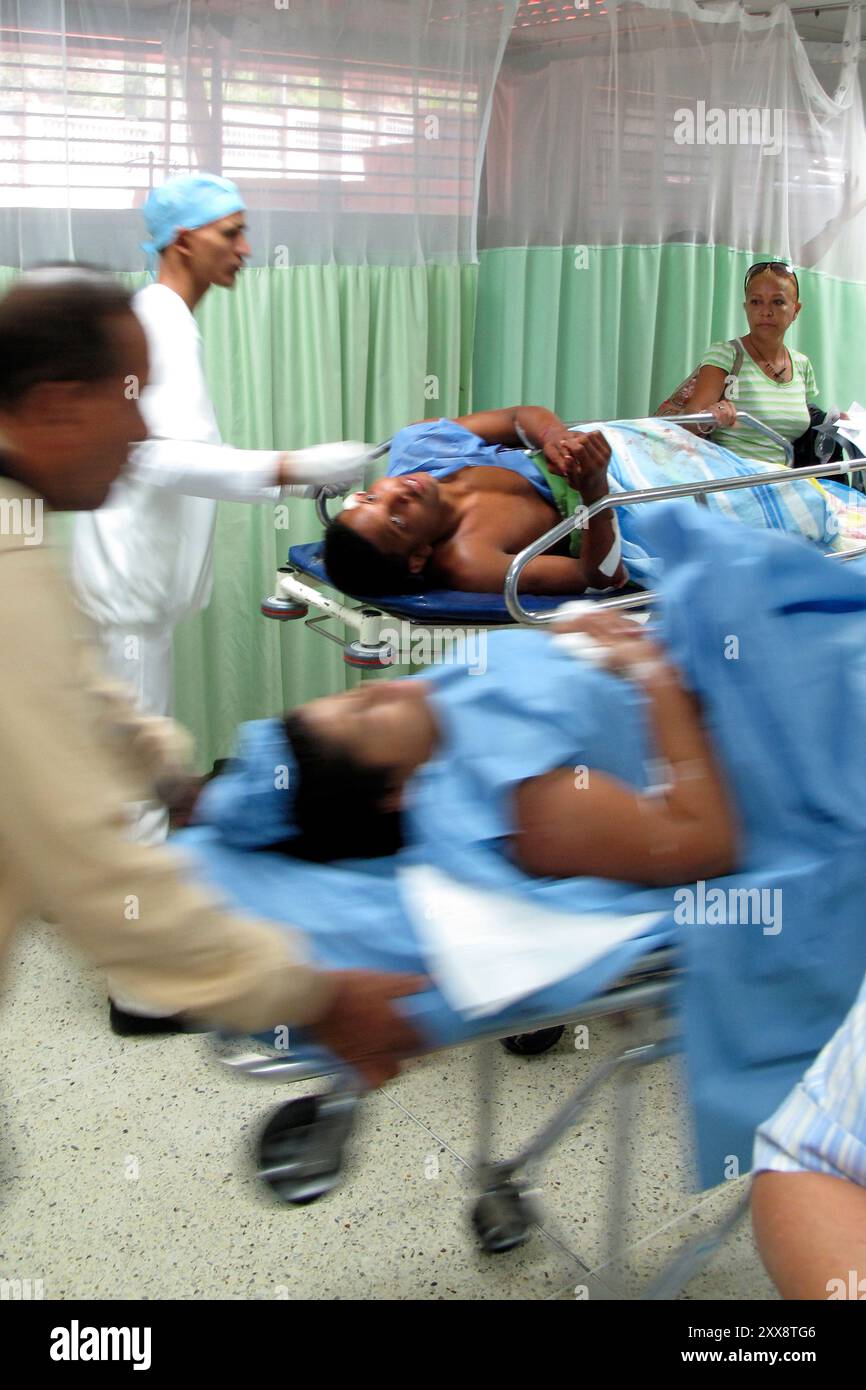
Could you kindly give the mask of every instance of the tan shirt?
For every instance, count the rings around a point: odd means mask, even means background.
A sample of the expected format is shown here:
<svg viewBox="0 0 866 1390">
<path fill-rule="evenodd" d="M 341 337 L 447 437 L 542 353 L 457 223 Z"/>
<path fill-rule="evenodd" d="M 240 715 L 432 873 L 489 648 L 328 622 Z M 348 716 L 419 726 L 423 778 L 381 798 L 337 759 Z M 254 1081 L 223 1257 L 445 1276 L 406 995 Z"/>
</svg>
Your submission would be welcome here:
<svg viewBox="0 0 866 1390">
<path fill-rule="evenodd" d="M 0 955 L 19 919 L 43 910 L 55 918 L 74 943 L 111 974 L 120 989 L 161 1011 L 181 1012 L 238 1030 L 259 1031 L 281 1024 L 301 1025 L 320 1017 L 334 993 L 327 976 L 298 961 L 300 942 L 271 924 L 221 909 L 213 897 L 186 876 L 180 851 L 142 847 L 125 838 L 124 806 L 178 770 L 165 740 L 149 737 L 147 723 L 122 696 L 101 688 L 98 661 L 49 545 L 33 543 L 16 523 L 18 510 L 37 501 L 33 491 L 3 476 L 0 459 Z"/>
</svg>

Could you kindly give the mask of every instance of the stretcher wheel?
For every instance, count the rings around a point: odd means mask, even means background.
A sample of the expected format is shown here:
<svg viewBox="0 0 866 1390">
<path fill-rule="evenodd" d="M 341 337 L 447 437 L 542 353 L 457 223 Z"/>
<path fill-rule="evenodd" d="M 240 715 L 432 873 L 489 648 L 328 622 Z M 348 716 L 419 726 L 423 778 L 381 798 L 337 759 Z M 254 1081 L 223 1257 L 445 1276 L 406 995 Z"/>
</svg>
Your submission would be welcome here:
<svg viewBox="0 0 866 1390">
<path fill-rule="evenodd" d="M 514 1185 L 506 1184 L 481 1196 L 476 1203 L 472 1217 L 473 1224 L 485 1253 L 504 1253 L 525 1242 L 535 1218 L 526 1199 Z"/>
<path fill-rule="evenodd" d="M 353 641 L 346 644 L 343 649 L 343 658 L 345 663 L 354 667 L 372 669 L 380 669 L 394 665 L 395 655 L 392 647 L 387 643 L 382 643 L 375 647 L 364 646 L 359 641 Z"/>
<path fill-rule="evenodd" d="M 258 1175 L 282 1201 L 296 1205 L 308 1204 L 322 1197 L 336 1185 L 341 1171 L 345 1143 L 352 1129 L 357 1103 L 355 1096 L 304 1096 L 281 1106 L 272 1114 L 260 1137 L 258 1147 Z"/>
<path fill-rule="evenodd" d="M 515 1054 L 524 1056 L 539 1055 L 551 1049 L 558 1043 L 564 1032 L 564 1025 L 527 1033 L 513 1035 L 502 1039 L 502 1044 L 505 1049 Z"/>
<path fill-rule="evenodd" d="M 307 616 L 309 610 L 307 605 L 299 603 L 294 603 L 271 596 L 261 601 L 260 610 L 264 616 L 282 621 L 303 618 Z"/>
</svg>

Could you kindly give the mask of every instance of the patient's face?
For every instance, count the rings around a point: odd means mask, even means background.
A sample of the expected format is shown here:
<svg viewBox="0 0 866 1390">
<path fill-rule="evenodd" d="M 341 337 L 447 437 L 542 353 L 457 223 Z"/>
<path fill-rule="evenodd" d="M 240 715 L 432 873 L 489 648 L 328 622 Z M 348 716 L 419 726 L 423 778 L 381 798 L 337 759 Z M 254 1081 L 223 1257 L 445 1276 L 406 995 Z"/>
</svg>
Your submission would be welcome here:
<svg viewBox="0 0 866 1390">
<path fill-rule="evenodd" d="M 442 508 L 439 484 L 427 474 L 420 473 L 379 479 L 367 491 L 353 494 L 353 506 L 343 509 L 340 516 L 341 523 L 359 534 L 381 553 L 407 557 L 420 547 L 434 544 L 441 531 Z"/>
<path fill-rule="evenodd" d="M 409 679 L 368 682 L 351 691 L 318 699 L 306 704 L 299 712 L 309 733 L 325 744 L 347 754 L 362 766 L 379 768 L 393 773 L 397 782 L 403 780 L 431 756 L 438 740 L 438 730 L 427 699 L 429 683 L 414 677 Z"/>
</svg>

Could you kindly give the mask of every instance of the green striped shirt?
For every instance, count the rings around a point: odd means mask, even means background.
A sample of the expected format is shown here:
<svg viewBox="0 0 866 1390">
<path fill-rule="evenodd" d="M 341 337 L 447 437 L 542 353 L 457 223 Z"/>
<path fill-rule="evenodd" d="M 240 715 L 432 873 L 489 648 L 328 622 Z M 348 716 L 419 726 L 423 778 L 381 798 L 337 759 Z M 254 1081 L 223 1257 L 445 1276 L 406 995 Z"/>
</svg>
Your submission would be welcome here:
<svg viewBox="0 0 866 1390">
<path fill-rule="evenodd" d="M 792 379 L 788 382 L 777 382 L 767 375 L 753 360 L 744 348 L 743 363 L 730 396 L 738 411 L 751 414 L 790 441 L 799 438 L 810 425 L 808 405 L 817 403 L 818 391 L 811 363 L 805 355 L 793 349 L 788 349 L 793 367 Z M 767 462 L 782 467 L 785 462 L 783 449 L 753 429 L 738 424 L 734 429 L 716 429 L 712 435 L 712 441 L 743 457 Z M 710 346 L 701 359 L 700 366 L 708 365 L 720 368 L 727 374 L 732 370 L 735 357 L 734 347 L 728 342 L 716 342 Z"/>
</svg>

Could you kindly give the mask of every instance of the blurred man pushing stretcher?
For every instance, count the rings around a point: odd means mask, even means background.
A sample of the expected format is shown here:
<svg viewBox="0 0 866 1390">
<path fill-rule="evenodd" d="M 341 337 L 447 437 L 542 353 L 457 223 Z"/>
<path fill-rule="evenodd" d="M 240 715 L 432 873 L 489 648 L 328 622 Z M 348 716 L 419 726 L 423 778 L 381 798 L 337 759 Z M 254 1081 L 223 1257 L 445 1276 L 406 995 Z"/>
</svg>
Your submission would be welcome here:
<svg viewBox="0 0 866 1390">
<path fill-rule="evenodd" d="M 422 986 L 415 977 L 315 970 L 292 956 L 285 934 L 265 922 L 222 911 L 206 892 L 184 880 L 183 863 L 166 849 L 132 844 L 125 833 L 124 804 L 179 776 L 178 745 L 162 723 L 142 721 L 121 692 L 95 689 L 97 664 L 60 574 L 34 521 L 44 508 L 84 511 L 99 506 L 124 466 L 129 445 L 147 436 L 137 403 L 123 388 L 130 372 L 146 384 L 148 367 L 146 339 L 125 291 L 109 278 L 72 268 L 35 272 L 21 279 L 0 304 L 0 677 L 0 949 L 19 920 L 43 909 L 127 991 L 159 1010 L 241 1030 L 263 1030 L 282 1024 L 308 1025 L 332 1051 L 353 1060 L 372 1085 L 392 1075 L 415 1038 L 390 1001 Z"/>
</svg>

